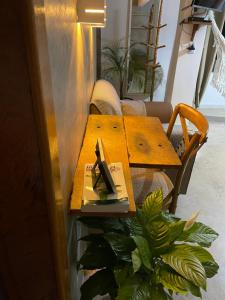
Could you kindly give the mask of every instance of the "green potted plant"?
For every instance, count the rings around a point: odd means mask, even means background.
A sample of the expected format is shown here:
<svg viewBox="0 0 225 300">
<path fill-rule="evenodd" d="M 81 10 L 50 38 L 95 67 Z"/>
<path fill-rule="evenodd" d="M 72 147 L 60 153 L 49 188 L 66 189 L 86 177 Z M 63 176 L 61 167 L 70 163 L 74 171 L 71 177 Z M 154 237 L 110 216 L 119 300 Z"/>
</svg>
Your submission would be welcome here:
<svg viewBox="0 0 225 300">
<path fill-rule="evenodd" d="M 97 233 L 83 237 L 82 240 L 89 243 L 78 264 L 79 269 L 92 270 L 98 270 L 81 285 L 81 300 L 91 300 L 97 295 L 109 294 L 111 299 L 122 300 L 172 300 L 174 294 L 186 295 L 190 293 L 195 296 L 201 298 L 201 290 L 206 290 L 207 284 L 207 278 L 213 277 L 217 272 L 219 267 L 210 253 L 206 250 L 218 236 L 214 230 L 195 220 L 196 216 L 187 221 L 181 219 L 162 211 L 163 199 L 162 190 L 157 190 L 147 196 L 143 204 L 142 209 L 138 209 L 136 216 L 132 218 L 90 218 L 84 217 L 79 220 L 88 227 L 98 229 Z"/>
<path fill-rule="evenodd" d="M 120 99 L 124 99 L 124 87 L 126 78 L 127 66 L 127 59 L 129 51 L 129 49 L 124 47 L 121 47 L 119 43 L 116 42 L 112 45 L 103 47 L 102 51 L 103 63 L 102 77 L 107 80 L 109 81 L 117 87 L 117 83 L 119 87 L 119 91 Z"/>
<path fill-rule="evenodd" d="M 120 99 L 124 99 L 124 90 L 126 79 L 128 82 L 128 89 L 139 91 L 139 93 L 143 93 L 146 80 L 150 84 L 152 73 L 151 69 L 146 63 L 146 47 L 142 48 L 140 43 L 133 43 L 129 48 L 121 46 L 119 42 L 116 42 L 110 46 L 106 46 L 102 48 L 103 64 L 102 77 L 110 82 L 116 86 L 118 83 L 119 89 Z M 158 87 L 162 80 L 163 76 L 162 68 L 158 68 L 156 74 L 156 78 L 154 86 L 154 91 Z M 146 78 L 146 70 L 148 70 L 148 78 Z"/>
</svg>

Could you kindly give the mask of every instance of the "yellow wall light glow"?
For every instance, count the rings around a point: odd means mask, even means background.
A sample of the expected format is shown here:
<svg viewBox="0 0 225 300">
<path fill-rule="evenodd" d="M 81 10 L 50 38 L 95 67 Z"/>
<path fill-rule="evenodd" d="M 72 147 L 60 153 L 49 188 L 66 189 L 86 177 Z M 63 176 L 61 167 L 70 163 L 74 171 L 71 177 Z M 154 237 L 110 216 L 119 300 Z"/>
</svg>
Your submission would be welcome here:
<svg viewBox="0 0 225 300">
<path fill-rule="evenodd" d="M 107 5 L 106 4 L 106 0 L 77 0 L 77 19 L 78 23 L 84 24 L 88 24 L 94 27 L 105 27 L 106 21 L 106 9 Z"/>
<path fill-rule="evenodd" d="M 85 13 L 105 13 L 105 10 L 89 9 L 85 9 Z"/>
</svg>

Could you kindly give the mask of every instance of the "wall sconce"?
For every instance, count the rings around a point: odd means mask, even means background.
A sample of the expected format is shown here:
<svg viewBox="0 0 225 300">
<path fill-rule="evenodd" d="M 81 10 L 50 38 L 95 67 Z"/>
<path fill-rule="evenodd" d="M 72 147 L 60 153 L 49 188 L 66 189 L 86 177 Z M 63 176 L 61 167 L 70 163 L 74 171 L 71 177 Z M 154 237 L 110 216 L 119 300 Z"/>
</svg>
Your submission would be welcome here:
<svg viewBox="0 0 225 300">
<path fill-rule="evenodd" d="M 77 0 L 77 19 L 78 23 L 87 24 L 88 24 L 94 27 L 105 27 L 106 21 L 106 0 Z"/>
</svg>

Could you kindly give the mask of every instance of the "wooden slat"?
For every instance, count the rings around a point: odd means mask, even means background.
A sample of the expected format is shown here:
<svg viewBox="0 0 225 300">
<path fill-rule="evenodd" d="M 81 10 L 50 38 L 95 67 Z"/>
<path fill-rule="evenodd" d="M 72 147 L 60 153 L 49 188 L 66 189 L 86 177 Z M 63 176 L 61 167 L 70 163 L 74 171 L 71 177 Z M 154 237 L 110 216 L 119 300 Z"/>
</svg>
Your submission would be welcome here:
<svg viewBox="0 0 225 300">
<path fill-rule="evenodd" d="M 74 188 L 71 199 L 70 210 L 71 214 L 83 215 L 114 216 L 133 215 L 136 211 L 133 193 L 128 157 L 124 127 L 123 122 L 123 118 L 118 116 L 90 115 L 88 121 L 84 140 L 79 159 L 75 175 L 74 182 Z M 95 148 L 96 142 L 98 137 L 101 137 L 105 148 L 107 152 L 110 162 L 122 162 L 124 174 L 130 202 L 130 209 L 128 213 L 116 213 L 112 212 L 108 213 L 85 213 L 81 212 L 82 194 L 83 190 L 84 168 L 85 163 L 94 163 L 96 159 L 95 152 Z"/>
<path fill-rule="evenodd" d="M 130 166 L 135 167 L 147 168 L 151 167 L 164 168 L 172 168 L 181 166 L 181 162 L 172 145 L 168 139 L 164 131 L 161 123 L 159 119 L 151 117 L 129 116 L 124 116 L 124 122 L 126 135 Z"/>
<path fill-rule="evenodd" d="M 180 119 L 183 132 L 183 136 L 185 144 L 185 148 L 188 148 L 190 144 L 189 139 L 189 135 L 186 122 L 185 118 L 182 116 L 180 116 Z"/>
</svg>

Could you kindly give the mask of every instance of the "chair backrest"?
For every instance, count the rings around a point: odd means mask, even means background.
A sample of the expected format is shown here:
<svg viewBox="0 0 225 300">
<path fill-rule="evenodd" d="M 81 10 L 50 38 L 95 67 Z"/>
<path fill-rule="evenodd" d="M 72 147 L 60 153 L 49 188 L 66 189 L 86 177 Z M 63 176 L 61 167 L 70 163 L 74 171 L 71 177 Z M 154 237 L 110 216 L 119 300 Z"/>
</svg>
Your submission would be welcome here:
<svg viewBox="0 0 225 300">
<path fill-rule="evenodd" d="M 192 107 L 181 103 L 176 106 L 173 113 L 168 127 L 167 134 L 168 138 L 170 138 L 177 118 L 179 115 L 182 128 L 183 136 L 183 144 L 184 148 L 180 156 L 181 162 L 182 162 L 182 166 L 177 174 L 177 178 L 175 184 L 175 189 L 178 194 L 179 192 L 183 176 L 189 161 L 191 157 L 193 157 L 201 147 L 207 140 L 207 134 L 209 126 L 206 118 L 198 111 Z M 196 130 L 194 134 L 189 132 L 186 121 L 188 121 L 195 126 Z"/>
</svg>

